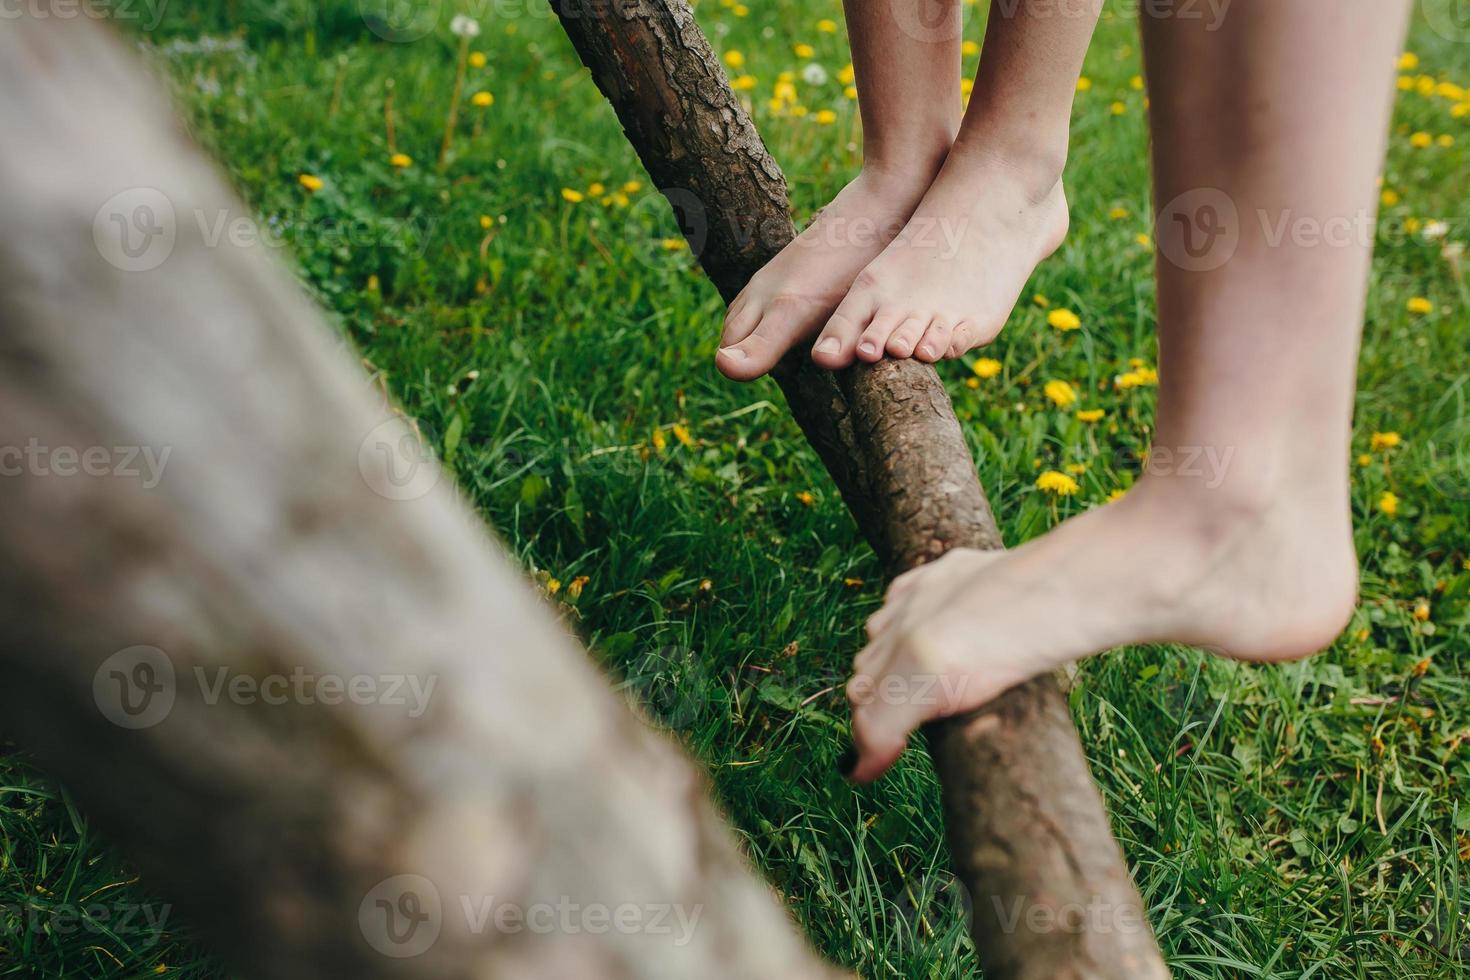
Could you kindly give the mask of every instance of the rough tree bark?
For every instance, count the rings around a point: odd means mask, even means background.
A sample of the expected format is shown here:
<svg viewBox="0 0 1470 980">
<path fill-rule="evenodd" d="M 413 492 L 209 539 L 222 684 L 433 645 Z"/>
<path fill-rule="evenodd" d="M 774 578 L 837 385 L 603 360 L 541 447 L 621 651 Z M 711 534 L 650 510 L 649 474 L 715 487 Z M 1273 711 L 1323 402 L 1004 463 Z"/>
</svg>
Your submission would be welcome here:
<svg viewBox="0 0 1470 980">
<path fill-rule="evenodd" d="M 972 933 L 987 975 L 995 980 L 1134 979 L 1168 977 L 1055 679 L 1045 676 L 1011 690 L 984 709 L 927 726 L 926 736 L 943 787 L 948 840 L 957 871 L 974 901 Z M 551 0 L 573 44 L 611 105 L 654 182 L 668 198 L 702 266 L 727 302 L 794 234 L 784 180 L 684 0 Z M 828 467 L 861 529 L 892 573 L 932 559 L 951 547 L 1000 548 L 1000 537 L 948 397 L 933 369 L 912 359 L 828 374 L 797 353 L 774 373 L 798 422 Z"/>
<path fill-rule="evenodd" d="M 84 19 L 33 5 L 0 33 L 0 185 L 5 231 L 0 246 L 0 715 L 187 917 L 248 975 L 287 978 L 821 978 L 835 975 L 809 952 L 767 887 L 750 873 L 693 765 L 629 713 L 429 461 L 401 454 L 411 437 L 266 249 L 209 245 L 205 229 L 250 216 L 176 125 L 169 107 L 119 44 Z"/>
</svg>

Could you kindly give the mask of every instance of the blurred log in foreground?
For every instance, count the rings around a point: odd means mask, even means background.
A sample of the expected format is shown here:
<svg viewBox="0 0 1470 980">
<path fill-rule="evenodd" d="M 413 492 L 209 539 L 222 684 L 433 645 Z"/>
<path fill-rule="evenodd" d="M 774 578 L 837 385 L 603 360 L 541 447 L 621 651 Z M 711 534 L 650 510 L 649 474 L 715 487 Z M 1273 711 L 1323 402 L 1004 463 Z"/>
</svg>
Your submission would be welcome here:
<svg viewBox="0 0 1470 980">
<path fill-rule="evenodd" d="M 690 761 L 632 717 L 498 549 L 282 270 L 256 250 L 206 243 L 197 215 L 250 217 L 177 126 L 167 105 L 120 44 L 83 20 L 47 16 L 44 2 L 0 30 L 0 187 L 6 231 L 0 240 L 0 443 L 19 472 L 0 481 L 0 714 L 149 878 L 245 974 L 281 978 L 822 978 L 834 975 L 808 951 L 766 886 L 750 873 Z"/>
</svg>

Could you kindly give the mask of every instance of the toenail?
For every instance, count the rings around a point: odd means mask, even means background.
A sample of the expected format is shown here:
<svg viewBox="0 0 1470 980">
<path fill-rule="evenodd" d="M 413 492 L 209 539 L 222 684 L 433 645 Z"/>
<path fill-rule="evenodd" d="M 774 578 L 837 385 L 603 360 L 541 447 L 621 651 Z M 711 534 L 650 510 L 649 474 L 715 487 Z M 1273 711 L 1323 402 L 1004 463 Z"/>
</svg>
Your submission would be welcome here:
<svg viewBox="0 0 1470 980">
<path fill-rule="evenodd" d="M 928 357 L 935 357 L 932 345 L 925 344 L 919 348 L 919 352 Z"/>
<path fill-rule="evenodd" d="M 871 341 L 864 341 L 859 346 L 860 352 L 870 355 L 876 353 L 876 347 Z"/>
<path fill-rule="evenodd" d="M 747 358 L 747 353 L 743 350 L 737 347 L 731 346 L 732 347 L 721 348 L 719 352 L 734 360 L 743 360 Z"/>
<path fill-rule="evenodd" d="M 816 353 L 835 353 L 839 351 L 841 346 L 840 341 L 833 337 L 829 337 L 819 342 L 814 349 Z"/>
</svg>

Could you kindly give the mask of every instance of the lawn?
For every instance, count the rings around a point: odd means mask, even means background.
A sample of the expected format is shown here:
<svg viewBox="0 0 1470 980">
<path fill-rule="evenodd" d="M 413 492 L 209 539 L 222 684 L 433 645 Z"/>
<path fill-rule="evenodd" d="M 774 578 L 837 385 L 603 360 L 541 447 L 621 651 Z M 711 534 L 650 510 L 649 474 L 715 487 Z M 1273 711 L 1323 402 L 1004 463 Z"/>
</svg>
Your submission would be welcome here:
<svg viewBox="0 0 1470 980">
<path fill-rule="evenodd" d="M 162 5 L 115 2 L 127 29 L 171 83 L 191 125 L 345 338 L 417 422 L 480 512 L 623 689 L 706 766 L 751 855 L 821 952 L 865 977 L 961 978 L 978 972 L 965 927 L 966 900 L 945 870 L 936 779 L 924 753 L 913 750 L 875 787 L 852 789 L 833 768 L 846 736 L 841 682 L 884 585 L 876 561 L 770 382 L 734 385 L 712 369 L 722 307 L 550 12 L 535 0 L 469 6 L 479 20 L 447 167 L 438 166 L 460 49 L 443 2 L 424 5 L 442 13 L 396 35 L 362 2 L 254 0 Z M 1363 598 L 1350 626 L 1327 654 L 1292 666 L 1253 668 L 1168 646 L 1118 650 L 1085 663 L 1070 705 L 1163 948 L 1178 977 L 1470 977 L 1470 683 L 1470 418 L 1470 299 L 1461 270 L 1470 121 L 1470 47 L 1417 21 L 1401 75 L 1361 366 L 1352 471 Z M 977 358 L 940 365 L 1007 542 L 1018 543 L 1130 486 L 1153 422 L 1154 315 L 1144 100 L 1135 27 L 1122 2 L 1104 16 L 1078 97 L 1068 178 L 1073 230 L 1060 252 L 1039 269 L 1001 339 Z M 0 975 L 63 977 L 220 976 L 223 971 L 190 938 L 187 912 L 153 897 L 21 749 L 0 753 Z M 856 106 L 845 90 L 846 42 L 837 0 L 752 4 L 704 0 L 697 12 L 788 177 L 799 220 L 823 203 L 859 166 Z M 1048 470 L 1073 476 L 1078 492 L 1060 497 L 1035 486 Z M 966 7 L 966 37 L 981 39 L 984 7 Z M 1075 312 L 1079 330 L 1049 326 L 1054 311 Z M 1066 382 L 1079 400 L 1059 407 L 1053 382 Z"/>
</svg>

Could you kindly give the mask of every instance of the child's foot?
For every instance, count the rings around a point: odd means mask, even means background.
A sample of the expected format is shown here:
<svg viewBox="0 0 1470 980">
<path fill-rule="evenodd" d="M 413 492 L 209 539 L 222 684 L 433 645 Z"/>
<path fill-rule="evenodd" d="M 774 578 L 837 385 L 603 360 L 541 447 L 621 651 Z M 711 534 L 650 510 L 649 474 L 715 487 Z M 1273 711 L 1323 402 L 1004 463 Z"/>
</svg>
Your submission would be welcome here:
<svg viewBox="0 0 1470 980">
<path fill-rule="evenodd" d="M 1305 657 L 1329 645 L 1345 624 L 1355 603 L 1357 578 L 1346 489 L 1295 489 L 1275 497 L 1255 491 L 1245 500 L 1225 487 L 1209 490 L 1169 477 L 1148 477 L 1118 502 L 1087 512 L 1011 552 L 956 551 L 894 580 L 885 606 L 869 620 L 870 643 L 858 656 L 847 692 L 853 704 L 853 736 L 860 757 L 850 777 L 862 783 L 875 779 L 901 754 L 909 733 L 924 721 L 978 707 L 1010 687 L 1067 662 L 1121 644 L 1178 641 L 1244 660 L 1273 661 Z"/>
<path fill-rule="evenodd" d="M 858 273 L 894 239 L 913 212 L 934 174 L 919 167 L 909 174 L 865 170 L 831 201 L 805 230 L 754 276 L 729 307 L 716 363 L 720 371 L 734 380 L 750 380 L 768 372 L 792 346 L 815 335 L 846 295 Z"/>
<path fill-rule="evenodd" d="M 861 271 L 812 348 L 815 362 L 830 369 L 847 366 L 856 358 L 873 363 L 886 356 L 934 361 L 958 355 L 993 340 L 1000 332 L 1035 266 L 1058 249 L 1068 227 L 1067 205 L 1058 169 L 1017 167 L 959 148 L 954 150 L 901 234 Z"/>
</svg>

